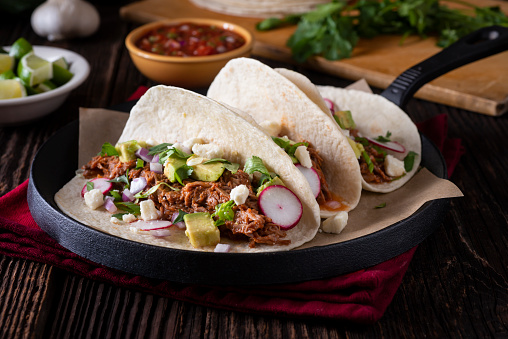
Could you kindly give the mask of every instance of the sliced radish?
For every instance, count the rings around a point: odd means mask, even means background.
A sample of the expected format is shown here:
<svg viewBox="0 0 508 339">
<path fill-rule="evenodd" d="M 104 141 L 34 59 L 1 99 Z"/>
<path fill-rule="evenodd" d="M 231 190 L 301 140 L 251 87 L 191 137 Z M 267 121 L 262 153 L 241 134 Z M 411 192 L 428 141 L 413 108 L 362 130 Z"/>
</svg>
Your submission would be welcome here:
<svg viewBox="0 0 508 339">
<path fill-rule="evenodd" d="M 113 185 L 112 183 L 108 181 L 110 179 L 104 178 L 96 178 L 89 181 L 93 183 L 94 189 L 99 189 L 103 194 L 104 195 L 106 194 L 112 189 Z M 81 196 L 84 197 L 84 194 L 88 191 L 87 189 L 87 185 L 85 184 L 81 192 Z"/>
<path fill-rule="evenodd" d="M 284 230 L 288 230 L 296 226 L 302 217 L 303 207 L 297 196 L 290 190 L 286 187 L 281 185 L 272 185 L 264 189 L 259 196 L 258 204 L 263 214 L 272 219 L 273 222 L 278 225 Z"/>
<path fill-rule="evenodd" d="M 325 102 L 327 106 L 332 114 L 333 115 L 335 111 L 335 107 L 333 102 L 330 99 L 324 98 L 323 99 Z"/>
<path fill-rule="evenodd" d="M 130 186 L 130 191 L 132 194 L 136 194 L 144 189 L 147 185 L 147 181 L 145 177 L 140 177 L 133 179 Z"/>
<path fill-rule="evenodd" d="M 135 153 L 136 156 L 147 162 L 152 162 L 153 158 L 153 156 L 148 154 L 149 152 L 149 150 L 145 148 L 139 148 Z"/>
<path fill-rule="evenodd" d="M 399 143 L 395 141 L 381 142 L 369 137 L 366 137 L 367 140 L 373 144 L 386 149 L 392 151 L 399 153 L 405 153 L 406 151 L 405 147 Z"/>
<path fill-rule="evenodd" d="M 172 223 L 168 220 L 152 220 L 146 221 L 142 220 L 138 220 L 138 221 L 131 223 L 130 226 L 135 227 L 140 230 L 143 231 L 159 230 L 168 228 L 172 226 Z"/>
<path fill-rule="evenodd" d="M 311 188 L 313 194 L 315 198 L 317 198 L 321 190 L 321 184 L 319 176 L 317 172 L 314 168 L 307 168 L 303 166 L 300 164 L 296 164 L 296 166 L 304 176 L 307 180 Z"/>
</svg>

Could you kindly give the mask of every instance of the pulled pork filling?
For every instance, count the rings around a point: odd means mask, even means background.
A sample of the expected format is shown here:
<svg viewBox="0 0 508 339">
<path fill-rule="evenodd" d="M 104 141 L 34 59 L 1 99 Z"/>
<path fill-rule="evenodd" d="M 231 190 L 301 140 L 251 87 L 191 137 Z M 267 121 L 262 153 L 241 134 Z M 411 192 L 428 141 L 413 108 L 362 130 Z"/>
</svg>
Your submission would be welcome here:
<svg viewBox="0 0 508 339">
<path fill-rule="evenodd" d="M 394 179 L 387 175 L 385 171 L 384 161 L 385 155 L 373 147 L 364 145 L 364 148 L 368 155 L 374 167 L 371 173 L 369 169 L 369 166 L 363 156 L 360 156 L 359 161 L 360 168 L 363 179 L 368 183 L 376 184 L 390 182 Z M 354 137 L 358 137 L 358 130 L 352 129 L 350 131 L 350 135 Z"/>
<path fill-rule="evenodd" d="M 218 226 L 221 234 L 233 239 L 248 240 L 250 247 L 255 247 L 256 243 L 274 245 L 288 245 L 291 240 L 285 240 L 286 233 L 269 218 L 259 213 L 257 199 L 247 173 L 240 170 L 233 174 L 227 169 L 217 182 L 208 182 L 185 179 L 183 187 L 180 183 L 171 183 L 164 174 L 160 174 L 150 171 L 148 163 L 142 168 L 136 169 L 136 161 L 121 162 L 117 156 L 96 156 L 88 164 L 83 167 L 83 176 L 88 179 L 99 177 L 112 179 L 126 174 L 129 169 L 128 176 L 129 180 L 139 177 L 145 177 L 147 181 L 145 192 L 162 181 L 175 189 L 162 185 L 149 198 L 154 202 L 155 206 L 161 213 L 163 219 L 171 220 L 172 215 L 180 210 L 187 213 L 202 212 L 208 212 L 212 214 L 215 210 L 215 206 L 230 200 L 230 193 L 233 188 L 242 184 L 249 188 L 249 195 L 244 204 L 233 207 L 235 218 L 231 221 L 226 221 L 224 225 Z M 114 183 L 116 189 L 123 190 L 123 183 Z"/>
</svg>

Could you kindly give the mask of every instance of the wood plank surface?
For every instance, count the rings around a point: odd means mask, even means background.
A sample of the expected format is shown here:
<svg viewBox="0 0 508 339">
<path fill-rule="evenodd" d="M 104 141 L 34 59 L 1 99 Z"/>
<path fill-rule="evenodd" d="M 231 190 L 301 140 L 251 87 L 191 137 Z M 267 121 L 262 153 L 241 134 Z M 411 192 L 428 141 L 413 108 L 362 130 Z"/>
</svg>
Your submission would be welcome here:
<svg viewBox="0 0 508 339">
<path fill-rule="evenodd" d="M 442 113 L 449 117 L 449 137 L 462 139 L 466 152 L 451 179 L 466 195 L 460 199 L 454 199 L 441 226 L 419 246 L 400 287 L 382 319 L 375 324 L 367 326 L 319 319 L 299 319 L 221 310 L 214 307 L 204 307 L 92 280 L 42 263 L 0 255 L 0 338 L 326 338 L 508 338 L 508 209 L 508 189 L 506 145 L 507 116 L 494 118 L 423 100 L 411 99 L 406 110 L 416 123 Z M 31 161 L 38 148 L 59 129 L 77 118 L 79 107 L 109 107 L 123 102 L 139 85 L 154 86 L 134 68 L 122 41 L 136 24 L 120 19 L 118 12 L 125 2 L 93 2 L 101 14 L 101 30 L 93 37 L 51 43 L 39 37 L 31 30 L 28 16 L 12 17 L 0 23 L 0 44 L 9 45 L 21 35 L 37 45 L 47 45 L 71 49 L 83 55 L 91 65 L 92 71 L 88 80 L 72 94 L 62 107 L 41 121 L 18 127 L 0 127 L 0 197 L 28 179 Z M 307 67 L 261 58 L 259 59 L 273 67 L 287 67 L 302 73 L 319 85 L 348 85 L 351 81 L 315 71 Z"/>
<path fill-rule="evenodd" d="M 432 37 L 423 40 L 417 37 L 408 37 L 401 46 L 401 36 L 381 36 L 371 39 L 361 39 L 355 49 L 351 58 L 338 61 L 330 61 L 320 57 L 313 58 L 307 62 L 307 66 L 316 70 L 351 80 L 366 79 L 373 87 L 386 88 L 400 73 L 442 50 L 435 45 L 436 39 Z M 505 80 L 508 76 L 508 52 L 504 52 L 462 67 L 440 77 L 421 88 L 415 95 L 416 97 L 488 115 L 500 115 L 508 111 L 508 84 Z M 197 7 L 188 0 L 145 0 L 122 6 L 120 13 L 123 18 L 141 23 L 169 18 L 190 17 L 208 17 L 226 20 L 243 26 L 251 31 L 255 36 L 254 55 L 284 62 L 293 63 L 290 50 L 286 45 L 286 41 L 294 31 L 294 26 L 265 32 L 256 31 L 255 26 L 261 19 L 234 16 L 217 13 Z M 468 0 L 468 2 L 482 6 L 498 6 L 508 14 L 508 2 L 500 0 Z M 447 3 L 451 8 L 454 4 Z"/>
</svg>

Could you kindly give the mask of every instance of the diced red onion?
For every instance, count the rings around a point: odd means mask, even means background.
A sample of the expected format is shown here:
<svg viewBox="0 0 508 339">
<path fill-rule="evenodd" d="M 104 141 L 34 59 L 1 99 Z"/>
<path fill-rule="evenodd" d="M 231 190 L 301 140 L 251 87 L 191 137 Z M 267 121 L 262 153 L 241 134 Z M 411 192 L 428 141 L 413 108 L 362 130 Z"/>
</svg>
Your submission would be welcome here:
<svg viewBox="0 0 508 339">
<path fill-rule="evenodd" d="M 217 244 L 214 250 L 214 252 L 221 253 L 226 253 L 230 251 L 231 246 L 228 244 L 224 244 L 218 243 L 220 244 Z"/>
<path fill-rule="evenodd" d="M 131 202 L 135 200 L 134 195 L 132 192 L 127 189 L 125 189 L 122 193 L 122 200 L 125 202 Z"/>
<path fill-rule="evenodd" d="M 155 230 L 151 230 L 150 233 L 153 236 L 157 237 L 161 237 L 170 236 L 171 235 L 171 231 L 168 229 L 159 229 Z"/>
<path fill-rule="evenodd" d="M 172 223 L 180 229 L 186 229 L 186 226 L 184 221 L 179 221 L 181 222 L 174 223 L 175 219 L 178 217 L 179 213 L 175 212 L 172 216 L 172 220 L 171 218 Z"/>
<path fill-rule="evenodd" d="M 163 168 L 162 164 L 154 162 L 151 162 L 150 165 L 150 171 L 154 172 L 155 173 L 162 174 L 163 172 Z"/>
<path fill-rule="evenodd" d="M 104 202 L 104 208 L 111 213 L 113 213 L 117 211 L 117 208 L 115 204 L 114 203 L 114 198 L 111 196 L 106 196 Z"/>
<path fill-rule="evenodd" d="M 157 154 L 154 156 L 153 157 L 151 162 L 156 163 L 160 162 L 159 161 L 159 155 Z"/>
<path fill-rule="evenodd" d="M 326 98 L 323 98 L 323 99 L 325 102 L 327 106 L 330 110 L 333 115 L 335 111 L 334 104 L 332 101 Z"/>
<path fill-rule="evenodd" d="M 146 187 L 147 183 L 147 181 L 145 177 L 139 177 L 132 180 L 130 188 L 130 192 L 133 194 L 135 194 L 141 191 Z"/>
<path fill-rule="evenodd" d="M 135 153 L 136 156 L 147 162 L 151 162 L 153 158 L 153 156 L 152 155 L 148 155 L 149 151 L 148 149 L 141 147 L 143 148 L 138 149 Z"/>
</svg>

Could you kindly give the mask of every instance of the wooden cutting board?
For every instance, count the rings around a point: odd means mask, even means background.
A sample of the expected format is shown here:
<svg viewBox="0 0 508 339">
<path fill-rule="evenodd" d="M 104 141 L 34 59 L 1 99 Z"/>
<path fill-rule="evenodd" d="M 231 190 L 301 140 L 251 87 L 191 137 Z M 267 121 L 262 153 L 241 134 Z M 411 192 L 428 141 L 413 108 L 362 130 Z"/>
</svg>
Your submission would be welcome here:
<svg viewBox="0 0 508 339">
<path fill-rule="evenodd" d="M 508 52 L 504 52 L 470 64 L 445 74 L 424 86 L 414 95 L 419 98 L 493 116 L 501 115 L 508 110 Z M 400 73 L 441 50 L 435 46 L 436 39 L 430 38 L 423 40 L 417 37 L 408 37 L 402 45 L 400 36 L 381 36 L 373 39 L 362 39 L 355 49 L 351 58 L 339 61 L 330 61 L 320 57 L 313 58 L 306 63 L 308 67 L 347 79 L 356 80 L 364 78 L 372 86 L 385 89 Z M 296 27 L 290 27 L 264 32 L 256 32 L 255 25 L 261 19 L 225 15 L 199 8 L 186 0 L 145 0 L 121 7 L 120 16 L 126 20 L 143 23 L 169 18 L 188 17 L 205 17 L 221 19 L 240 25 L 250 30 L 255 36 L 253 54 L 262 57 L 292 63 L 291 51 L 284 45 Z M 499 0 L 468 0 L 469 3 L 475 3 L 479 6 L 500 6 L 504 12 L 508 14 L 508 2 Z"/>
</svg>

